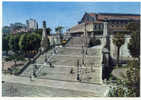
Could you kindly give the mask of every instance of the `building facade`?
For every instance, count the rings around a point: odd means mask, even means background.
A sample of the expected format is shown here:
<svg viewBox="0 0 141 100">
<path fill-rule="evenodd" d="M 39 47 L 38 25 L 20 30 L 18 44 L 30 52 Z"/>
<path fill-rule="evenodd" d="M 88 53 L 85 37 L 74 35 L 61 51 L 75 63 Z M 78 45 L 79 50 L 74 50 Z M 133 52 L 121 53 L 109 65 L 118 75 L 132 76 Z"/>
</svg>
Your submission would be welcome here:
<svg viewBox="0 0 141 100">
<path fill-rule="evenodd" d="M 13 23 L 15 24 L 10 24 L 9 28 L 10 26 L 10 32 L 14 34 L 17 33 L 23 32 L 27 32 L 27 29 L 25 24 L 19 23 Z"/>
<path fill-rule="evenodd" d="M 5 26 L 2 28 L 2 32 L 4 36 L 5 35 L 10 34 L 10 27 L 9 26 Z"/>
<path fill-rule="evenodd" d="M 103 32 L 103 22 L 108 22 L 108 32 L 110 32 L 110 35 L 114 34 L 118 32 L 122 32 L 127 33 L 129 32 L 126 29 L 126 25 L 127 27 L 128 23 L 133 22 L 140 22 L 140 15 L 136 14 L 127 14 L 111 13 L 88 13 L 86 12 L 83 16 L 81 20 L 78 23 L 78 24 L 73 27 L 69 29 L 68 30 L 68 34 L 69 32 L 71 36 L 81 36 L 84 32 L 85 24 L 88 24 L 86 25 L 87 33 L 90 35 L 88 36 L 92 36 L 89 34 L 97 35 L 101 35 Z"/>
<path fill-rule="evenodd" d="M 34 19 L 28 19 L 30 20 L 26 20 L 27 27 L 28 31 L 30 31 L 38 29 L 38 24 L 36 20 Z"/>
</svg>

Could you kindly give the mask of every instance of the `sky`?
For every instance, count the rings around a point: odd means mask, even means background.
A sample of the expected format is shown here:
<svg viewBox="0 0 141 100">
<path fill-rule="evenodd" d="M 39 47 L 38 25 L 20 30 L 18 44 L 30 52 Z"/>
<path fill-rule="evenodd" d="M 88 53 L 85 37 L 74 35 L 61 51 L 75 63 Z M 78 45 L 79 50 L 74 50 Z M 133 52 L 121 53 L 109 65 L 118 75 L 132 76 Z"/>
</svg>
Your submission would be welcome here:
<svg viewBox="0 0 141 100">
<path fill-rule="evenodd" d="M 64 29 L 67 29 L 77 24 L 81 19 L 85 12 L 91 13 L 89 12 L 98 13 L 122 13 L 139 14 L 140 12 L 140 3 L 138 2 L 3 2 L 2 13 L 3 26 L 9 26 L 9 24 L 17 22 L 22 22 L 20 23 L 26 24 L 26 20 L 31 18 L 36 19 L 39 25 L 39 27 L 42 27 L 42 21 L 45 20 L 47 25 L 47 27 L 50 27 L 54 32 L 55 27 L 60 26 L 60 25 L 64 27 Z"/>
</svg>

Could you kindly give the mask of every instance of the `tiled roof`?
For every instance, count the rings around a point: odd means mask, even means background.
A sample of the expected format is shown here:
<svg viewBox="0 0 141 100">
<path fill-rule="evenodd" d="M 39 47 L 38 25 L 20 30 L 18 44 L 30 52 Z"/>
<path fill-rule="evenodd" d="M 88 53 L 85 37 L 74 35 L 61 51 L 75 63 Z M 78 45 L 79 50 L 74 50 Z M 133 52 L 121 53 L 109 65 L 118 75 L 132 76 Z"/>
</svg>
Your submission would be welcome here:
<svg viewBox="0 0 141 100">
<path fill-rule="evenodd" d="M 85 27 L 85 23 L 80 23 L 82 24 L 78 24 L 69 29 L 70 34 L 71 33 L 80 32 L 84 32 Z M 87 26 L 86 24 L 87 30 L 88 31 L 93 31 L 93 24 L 101 24 L 103 22 L 101 21 L 97 21 L 95 22 L 86 22 Z"/>
<path fill-rule="evenodd" d="M 130 19 L 139 20 L 140 18 L 140 16 L 124 16 L 120 15 L 122 16 L 110 15 L 98 15 L 98 20 L 111 19 L 120 19 L 118 18 L 122 19 L 120 18 L 126 18 Z"/>
<path fill-rule="evenodd" d="M 99 20 L 110 19 L 128 19 L 139 20 L 140 19 L 140 15 L 138 14 L 127 14 L 113 13 L 88 13 L 89 16 L 93 17 L 97 15 L 97 19 Z"/>
<path fill-rule="evenodd" d="M 83 31 L 84 25 L 84 23 L 80 24 L 78 24 L 69 29 L 69 32 L 72 33 L 79 32 L 83 32 L 84 30 Z"/>
<path fill-rule="evenodd" d="M 91 16 L 93 17 L 97 14 L 92 13 L 87 13 Z"/>
</svg>

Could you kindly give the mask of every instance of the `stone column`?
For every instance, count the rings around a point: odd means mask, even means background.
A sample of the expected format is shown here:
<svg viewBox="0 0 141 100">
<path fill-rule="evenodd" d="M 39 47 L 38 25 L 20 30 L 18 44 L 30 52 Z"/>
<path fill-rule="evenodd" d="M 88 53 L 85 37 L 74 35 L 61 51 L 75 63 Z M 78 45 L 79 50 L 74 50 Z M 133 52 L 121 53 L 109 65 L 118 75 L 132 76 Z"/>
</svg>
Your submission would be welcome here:
<svg viewBox="0 0 141 100">
<path fill-rule="evenodd" d="M 110 52 L 110 38 L 108 28 L 108 23 L 106 22 L 104 22 L 103 35 L 103 39 L 101 40 L 103 40 L 102 44 L 103 48 L 106 47 Z"/>
<path fill-rule="evenodd" d="M 107 32 L 107 22 L 102 23 L 104 24 L 103 33 L 102 45 L 103 47 L 104 49 L 104 47 L 107 43 L 106 39 L 107 41 L 106 37 L 107 38 L 108 33 Z"/>
</svg>

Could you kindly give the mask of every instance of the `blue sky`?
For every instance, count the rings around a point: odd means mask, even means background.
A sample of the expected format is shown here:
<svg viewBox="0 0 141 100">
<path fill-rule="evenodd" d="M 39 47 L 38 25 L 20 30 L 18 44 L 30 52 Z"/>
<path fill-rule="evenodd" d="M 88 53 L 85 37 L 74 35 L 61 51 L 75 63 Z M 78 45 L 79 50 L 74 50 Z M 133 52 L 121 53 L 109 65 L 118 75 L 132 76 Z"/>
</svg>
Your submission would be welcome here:
<svg viewBox="0 0 141 100">
<path fill-rule="evenodd" d="M 3 15 L 3 26 L 8 25 L 11 23 L 20 22 L 24 23 L 25 24 L 27 19 L 32 18 L 36 19 L 38 21 L 39 27 L 42 27 L 42 21 L 45 20 L 46 20 L 47 26 L 48 27 L 52 28 L 53 32 L 55 30 L 53 29 L 59 25 L 61 25 L 65 27 L 65 29 L 66 29 L 73 26 L 73 25 L 77 24 L 78 21 L 80 21 L 84 13 L 87 12 L 106 13 L 124 13 L 139 14 L 140 12 L 140 3 L 138 2 L 3 2 L 3 6 L 2 8 L 3 12 L 2 17 Z"/>
</svg>

